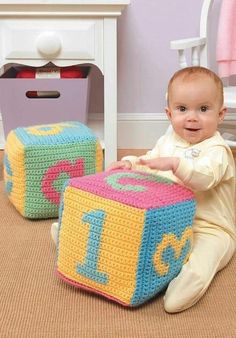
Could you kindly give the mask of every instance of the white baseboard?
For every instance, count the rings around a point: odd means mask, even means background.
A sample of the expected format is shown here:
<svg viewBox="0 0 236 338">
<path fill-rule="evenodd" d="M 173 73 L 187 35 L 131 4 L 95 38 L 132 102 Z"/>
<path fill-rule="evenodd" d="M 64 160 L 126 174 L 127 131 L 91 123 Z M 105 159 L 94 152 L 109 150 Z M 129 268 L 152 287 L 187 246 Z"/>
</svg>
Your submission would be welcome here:
<svg viewBox="0 0 236 338">
<path fill-rule="evenodd" d="M 118 149 L 149 149 L 153 148 L 158 138 L 164 134 L 169 124 L 167 117 L 163 114 L 118 114 Z"/>
<path fill-rule="evenodd" d="M 149 114 L 118 114 L 118 149 L 148 149 L 152 148 L 155 144 L 157 139 L 162 135 L 163 135 L 168 126 L 169 123 L 165 115 Z M 103 140 L 103 114 L 91 114 L 89 117 L 89 121 L 88 123 L 89 127 L 93 129 L 95 133 L 99 138 L 99 139 Z"/>
<path fill-rule="evenodd" d="M 169 122 L 165 114 L 118 114 L 118 149 L 149 149 L 153 147 L 160 136 L 164 134 L 169 124 Z M 89 117 L 88 126 L 93 129 L 96 135 L 98 136 L 100 140 L 103 140 L 103 114 L 90 114 Z M 225 124 L 236 125 L 236 116 L 232 113 L 227 113 L 225 120 Z M 0 117 L 0 149 L 3 149 L 5 141 L 3 132 L 1 116 Z"/>
</svg>

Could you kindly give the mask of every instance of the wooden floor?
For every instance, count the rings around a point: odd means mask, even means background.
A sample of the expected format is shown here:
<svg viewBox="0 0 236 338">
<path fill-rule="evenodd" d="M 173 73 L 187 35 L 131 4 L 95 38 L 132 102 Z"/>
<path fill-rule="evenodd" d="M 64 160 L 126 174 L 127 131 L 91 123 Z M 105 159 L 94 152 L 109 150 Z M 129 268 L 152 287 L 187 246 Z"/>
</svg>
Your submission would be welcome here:
<svg viewBox="0 0 236 338">
<path fill-rule="evenodd" d="M 3 192 L 4 184 L 0 181 L 0 237 L 1 241 L 0 250 L 1 255 L 0 262 L 0 338 L 20 338 L 31 337 L 35 338 L 72 337 L 103 338 L 107 337 L 134 338 L 138 337 L 217 338 L 236 338 L 235 306 L 236 292 L 236 256 L 224 270 L 218 274 L 204 297 L 193 307 L 181 313 L 171 315 L 164 312 L 163 305 L 163 294 L 137 308 L 126 308 L 93 294 L 79 290 L 64 283 L 55 276 L 56 248 L 50 237 L 50 229 L 52 220 L 37 220 L 32 221 L 21 216 L 15 209 Z M 136 153 L 132 150 L 119 152 L 119 156 Z M 3 151 L 0 155 L 2 160 Z"/>
</svg>

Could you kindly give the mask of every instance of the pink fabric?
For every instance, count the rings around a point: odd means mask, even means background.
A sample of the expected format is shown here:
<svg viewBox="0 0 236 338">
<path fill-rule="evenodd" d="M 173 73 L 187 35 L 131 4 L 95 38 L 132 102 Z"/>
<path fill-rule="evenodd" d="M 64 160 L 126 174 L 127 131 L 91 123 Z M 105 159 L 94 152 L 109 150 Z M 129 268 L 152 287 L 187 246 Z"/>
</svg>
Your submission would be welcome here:
<svg viewBox="0 0 236 338">
<path fill-rule="evenodd" d="M 127 304 L 112 296 L 104 292 L 98 290 L 94 288 L 84 285 L 69 278 L 63 274 L 58 270 L 56 270 L 56 274 L 63 280 L 67 283 L 77 288 L 81 288 L 90 292 L 91 292 L 102 295 L 107 298 L 111 300 L 115 301 L 124 306 L 128 307 L 132 307 L 132 305 L 131 304 Z"/>
<path fill-rule="evenodd" d="M 228 77 L 236 74 L 236 0 L 222 0 L 222 2 L 219 20 L 217 42 L 216 57 L 218 64 L 218 72 L 220 77 Z"/>
<path fill-rule="evenodd" d="M 54 204 L 59 205 L 60 201 L 60 197 L 61 193 L 55 189 L 54 184 L 54 183 L 59 177 L 62 173 L 66 173 L 70 177 L 76 177 L 83 176 L 84 174 L 84 159 L 80 158 L 76 160 L 75 164 L 71 164 L 69 160 L 63 160 L 58 162 L 52 166 L 48 168 L 42 179 L 42 191 L 46 199 L 50 201 L 50 202 Z"/>
<path fill-rule="evenodd" d="M 113 171 L 105 172 L 93 175 L 86 176 L 78 178 L 72 178 L 69 183 L 70 186 L 89 192 L 98 196 L 129 205 L 134 207 L 147 209 L 150 208 L 155 208 L 169 206 L 193 199 L 193 192 L 178 184 L 161 182 L 148 180 L 149 174 L 143 172 L 120 170 L 117 171 Z M 110 185 L 107 180 L 108 177 L 118 173 L 137 174 L 144 177 L 142 179 L 131 177 L 120 177 L 117 181 L 117 183 L 124 187 L 130 186 L 135 187 L 139 186 L 143 187 L 143 191 L 137 191 L 131 190 L 125 191 Z"/>
</svg>

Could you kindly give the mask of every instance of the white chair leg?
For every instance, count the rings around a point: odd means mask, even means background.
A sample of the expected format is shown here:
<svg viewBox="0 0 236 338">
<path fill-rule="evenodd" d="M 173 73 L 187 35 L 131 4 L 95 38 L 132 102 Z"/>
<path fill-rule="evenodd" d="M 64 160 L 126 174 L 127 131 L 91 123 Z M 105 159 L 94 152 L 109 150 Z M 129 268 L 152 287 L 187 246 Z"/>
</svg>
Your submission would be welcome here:
<svg viewBox="0 0 236 338">
<path fill-rule="evenodd" d="M 182 68 L 186 68 L 188 66 L 187 63 L 184 50 L 178 50 L 179 64 L 181 69 Z"/>
</svg>

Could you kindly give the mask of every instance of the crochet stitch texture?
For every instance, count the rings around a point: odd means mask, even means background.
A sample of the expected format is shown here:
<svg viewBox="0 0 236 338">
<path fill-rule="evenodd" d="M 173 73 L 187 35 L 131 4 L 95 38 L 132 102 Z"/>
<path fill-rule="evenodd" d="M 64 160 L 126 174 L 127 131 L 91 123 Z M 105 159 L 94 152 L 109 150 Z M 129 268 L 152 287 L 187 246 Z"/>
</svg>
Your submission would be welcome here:
<svg viewBox="0 0 236 338">
<path fill-rule="evenodd" d="M 103 156 L 101 147 L 97 139 L 89 128 L 79 122 L 70 121 L 61 123 L 35 126 L 24 128 L 16 128 L 9 133 L 7 138 L 4 157 L 4 172 L 5 188 L 10 200 L 19 212 L 25 217 L 38 219 L 43 218 L 58 217 L 58 213 L 60 200 L 60 194 L 65 181 L 69 178 L 87 175 L 102 171 L 103 163 Z"/>
<path fill-rule="evenodd" d="M 162 291 L 178 273 L 190 254 L 192 239 L 192 224 L 195 211 L 195 202 L 193 194 L 190 190 L 163 177 L 139 171 L 121 170 L 114 170 L 84 177 L 70 179 L 65 184 L 60 207 L 59 229 L 57 245 L 57 273 L 65 282 L 97 293 L 127 306 L 138 306 Z"/>
</svg>

